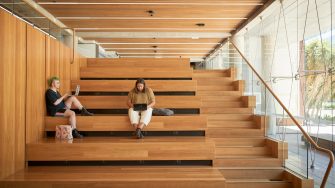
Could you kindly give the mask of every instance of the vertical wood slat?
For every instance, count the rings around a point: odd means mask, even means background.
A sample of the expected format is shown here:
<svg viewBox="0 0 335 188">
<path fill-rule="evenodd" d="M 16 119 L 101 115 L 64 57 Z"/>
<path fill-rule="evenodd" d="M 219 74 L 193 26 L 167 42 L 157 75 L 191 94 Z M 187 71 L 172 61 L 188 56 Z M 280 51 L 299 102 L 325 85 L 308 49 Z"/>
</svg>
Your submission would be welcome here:
<svg viewBox="0 0 335 188">
<path fill-rule="evenodd" d="M 61 84 L 60 87 L 60 92 L 63 96 L 66 92 L 70 92 L 71 76 L 70 77 L 71 71 L 71 52 L 72 50 L 68 47 L 64 45 L 61 44 L 60 47 L 60 70 L 59 75 Z"/>
<path fill-rule="evenodd" d="M 27 95 L 26 122 L 26 142 L 29 143 L 34 142 L 42 138 L 44 134 L 44 120 L 43 116 L 45 115 L 45 102 L 44 98 L 45 90 L 45 82 L 46 84 L 45 75 L 45 56 L 46 46 L 45 44 L 46 36 L 42 33 L 35 29 L 30 26 L 27 26 Z"/>
<path fill-rule="evenodd" d="M 23 22 L 15 18 L 7 12 L 0 10 L 0 25 L 5 27 L 0 28 L 0 109 L 1 113 L 0 120 L 0 169 L 0 179 L 1 179 L 23 168 L 24 168 L 25 146 L 25 139 L 24 135 L 25 131 L 25 101 L 26 59 L 26 31 L 26 24 Z"/>
</svg>

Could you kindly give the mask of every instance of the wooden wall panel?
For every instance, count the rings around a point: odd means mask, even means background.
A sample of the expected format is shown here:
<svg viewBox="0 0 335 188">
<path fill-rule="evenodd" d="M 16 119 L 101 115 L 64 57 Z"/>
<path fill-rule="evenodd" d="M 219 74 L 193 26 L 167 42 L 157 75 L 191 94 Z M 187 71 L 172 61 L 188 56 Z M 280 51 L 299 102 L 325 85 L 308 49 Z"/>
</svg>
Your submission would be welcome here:
<svg viewBox="0 0 335 188">
<path fill-rule="evenodd" d="M 16 120 L 14 136 L 15 134 L 15 171 L 17 171 L 24 168 L 25 164 L 25 142 L 26 120 L 26 102 L 27 98 L 26 93 L 26 72 L 27 68 L 26 53 L 26 31 L 27 25 L 23 22 L 15 18 L 16 24 L 15 32 L 16 34 L 15 59 L 15 92 L 15 118 Z"/>
<path fill-rule="evenodd" d="M 44 137 L 44 119 L 46 113 L 44 96 L 47 86 L 46 82 L 49 77 L 54 75 L 59 76 L 63 79 L 63 88 L 69 91 L 71 76 L 71 49 L 65 46 L 58 41 L 45 36 L 44 34 L 14 17 L 8 13 L 0 9 L 0 23 L 1 27 L 0 32 L 0 110 L 2 113 L 0 117 L 0 179 L 1 179 L 25 167 L 25 147 L 26 143 L 32 143 Z M 84 57 L 78 60 L 73 69 L 79 69 L 80 62 L 86 60 Z M 80 76 L 78 71 L 73 74 L 73 78 Z"/>
<path fill-rule="evenodd" d="M 60 70 L 60 45 L 62 45 L 60 42 L 52 38 L 48 37 L 46 37 L 46 82 L 50 77 L 54 76 L 58 76 L 59 78 Z"/>
<path fill-rule="evenodd" d="M 50 42 L 51 38 L 50 37 L 46 37 L 45 42 L 45 48 L 46 46 L 45 55 L 45 88 L 48 88 L 48 84 L 47 80 L 51 77 L 51 57 L 50 59 L 51 51 L 51 40 Z"/>
<path fill-rule="evenodd" d="M 44 118 L 46 109 L 45 104 L 45 85 L 46 81 L 45 76 L 46 60 L 45 55 L 46 47 L 45 43 L 46 37 L 44 34 L 28 25 L 27 27 L 27 88 L 26 127 L 26 142 L 31 143 L 43 138 L 44 132 Z"/>
<path fill-rule="evenodd" d="M 70 92 L 71 72 L 71 52 L 72 50 L 68 47 L 63 44 L 60 44 L 60 70 L 59 75 L 61 83 L 60 87 L 60 91 L 61 95 L 63 95 L 67 92 Z"/>
<path fill-rule="evenodd" d="M 55 39 L 52 39 L 51 37 L 50 42 L 51 46 L 50 50 L 50 63 L 51 65 L 50 76 L 59 76 L 60 72 L 60 47 L 61 43 Z"/>
<path fill-rule="evenodd" d="M 25 23 L 15 18 L 8 13 L 0 9 L 0 23 L 1 27 L 0 32 L 0 110 L 1 112 L 0 121 L 0 179 L 1 179 L 11 174 L 20 169 L 24 168 L 25 152 L 25 139 L 24 135 L 25 131 L 25 100 L 26 60 L 26 37 L 25 33 L 26 27 Z"/>
</svg>

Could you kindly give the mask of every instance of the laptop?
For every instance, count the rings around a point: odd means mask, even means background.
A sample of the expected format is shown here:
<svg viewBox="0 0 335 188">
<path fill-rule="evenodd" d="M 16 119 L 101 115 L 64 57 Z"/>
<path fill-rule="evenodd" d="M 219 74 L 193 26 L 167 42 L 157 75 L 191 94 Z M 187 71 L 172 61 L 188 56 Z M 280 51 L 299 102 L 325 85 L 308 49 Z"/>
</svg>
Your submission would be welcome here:
<svg viewBox="0 0 335 188">
<path fill-rule="evenodd" d="M 134 111 L 143 111 L 147 110 L 147 104 L 145 103 L 141 104 L 134 104 L 134 109 L 133 107 Z"/>
<path fill-rule="evenodd" d="M 73 95 L 78 96 L 79 95 L 80 89 L 80 85 L 77 85 L 76 87 L 75 94 Z"/>
</svg>

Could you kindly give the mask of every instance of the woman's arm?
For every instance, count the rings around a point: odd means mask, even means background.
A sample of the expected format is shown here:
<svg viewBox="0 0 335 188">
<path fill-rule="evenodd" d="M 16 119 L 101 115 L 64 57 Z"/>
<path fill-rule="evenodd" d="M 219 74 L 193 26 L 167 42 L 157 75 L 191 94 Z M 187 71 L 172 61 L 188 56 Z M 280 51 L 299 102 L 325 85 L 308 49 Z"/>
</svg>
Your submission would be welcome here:
<svg viewBox="0 0 335 188">
<path fill-rule="evenodd" d="M 155 104 L 155 100 L 154 100 L 146 107 L 148 108 L 152 108 Z"/>
<path fill-rule="evenodd" d="M 133 105 L 130 99 L 128 99 L 127 102 L 127 104 L 129 108 L 133 108 Z"/>
<path fill-rule="evenodd" d="M 61 97 L 58 99 L 53 103 L 55 106 L 62 102 L 64 99 L 65 98 L 69 96 L 69 94 L 67 93 L 65 94 Z"/>
</svg>

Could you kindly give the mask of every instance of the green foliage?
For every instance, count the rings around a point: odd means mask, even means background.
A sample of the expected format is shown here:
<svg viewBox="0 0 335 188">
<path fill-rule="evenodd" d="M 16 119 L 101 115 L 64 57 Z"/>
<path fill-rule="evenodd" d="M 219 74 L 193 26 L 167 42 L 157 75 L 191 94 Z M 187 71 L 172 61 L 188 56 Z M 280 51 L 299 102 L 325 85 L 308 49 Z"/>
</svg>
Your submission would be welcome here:
<svg viewBox="0 0 335 188">
<path fill-rule="evenodd" d="M 306 73 L 305 80 L 306 87 L 305 100 L 305 104 L 309 114 L 314 117 L 318 117 L 319 111 L 322 107 L 322 103 L 332 100 L 330 98 L 335 96 L 335 92 L 331 90 L 331 83 L 334 91 L 335 88 L 335 79 L 331 80 L 331 74 L 327 73 L 328 74 L 322 73 L 315 73 L 309 72 L 311 73 Z M 323 47 L 320 40 L 315 40 L 308 44 L 305 48 L 305 55 L 306 59 L 305 70 L 316 71 L 327 71 L 327 69 L 331 67 L 331 55 L 335 61 L 335 52 L 331 53 L 331 49 L 330 42 L 326 41 L 323 42 Z"/>
</svg>

